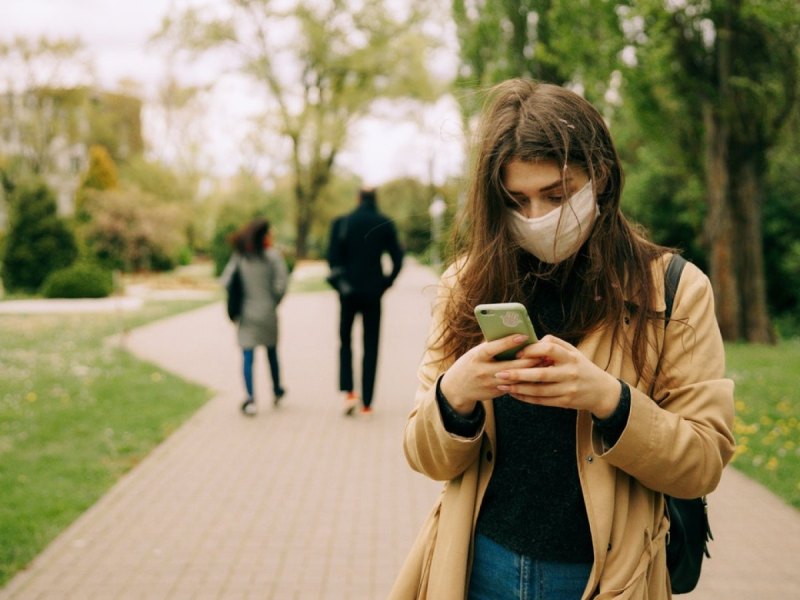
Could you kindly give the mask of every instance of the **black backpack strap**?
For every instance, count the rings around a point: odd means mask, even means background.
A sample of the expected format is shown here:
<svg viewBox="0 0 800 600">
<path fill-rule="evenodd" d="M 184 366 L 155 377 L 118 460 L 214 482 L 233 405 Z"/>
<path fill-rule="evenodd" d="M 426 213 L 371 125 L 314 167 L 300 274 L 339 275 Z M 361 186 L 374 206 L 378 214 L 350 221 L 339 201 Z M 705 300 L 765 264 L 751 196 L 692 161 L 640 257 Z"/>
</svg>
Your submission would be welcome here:
<svg viewBox="0 0 800 600">
<path fill-rule="evenodd" d="M 665 495 L 665 503 L 670 522 L 670 529 L 667 535 L 666 544 L 667 562 L 672 592 L 674 594 L 687 593 L 694 589 L 699 579 L 702 563 L 703 555 L 710 557 L 708 541 L 713 539 L 708 519 L 706 498 L 678 499 Z M 676 292 L 679 284 L 682 272 L 687 262 L 681 255 L 673 254 L 665 274 L 665 329 L 670 321 Z"/>
<path fill-rule="evenodd" d="M 673 254 L 667 269 L 665 276 L 665 328 L 671 319 L 672 310 L 674 302 L 674 298 L 679 284 L 682 272 L 688 261 L 678 254 Z"/>
</svg>

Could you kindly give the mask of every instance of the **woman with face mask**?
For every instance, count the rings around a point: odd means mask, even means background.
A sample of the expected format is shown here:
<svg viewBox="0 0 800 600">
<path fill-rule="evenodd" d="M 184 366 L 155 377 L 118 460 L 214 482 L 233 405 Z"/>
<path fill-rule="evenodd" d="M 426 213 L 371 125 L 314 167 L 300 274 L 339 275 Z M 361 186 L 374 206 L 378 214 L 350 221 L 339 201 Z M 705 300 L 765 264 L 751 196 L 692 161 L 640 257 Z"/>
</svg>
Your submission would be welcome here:
<svg viewBox="0 0 800 600">
<path fill-rule="evenodd" d="M 689 262 L 682 272 L 669 327 L 665 327 L 664 275 L 673 252 L 650 241 L 620 213 L 623 170 L 602 115 L 581 97 L 561 87 L 514 79 L 494 88 L 482 120 L 467 205 L 454 239 L 459 242 L 453 263 L 442 277 L 427 350 L 419 370 L 420 383 L 404 436 L 404 452 L 412 468 L 446 484 L 396 582 L 390 598 L 473 599 L 535 598 L 545 600 L 603 598 L 659 599 L 671 597 L 664 549 L 669 523 L 664 511 L 664 494 L 688 498 L 712 492 L 733 452 L 733 382 L 725 378 L 724 353 L 708 277 Z M 524 347 L 511 361 L 495 360 L 497 354 L 519 345 L 516 336 L 485 342 L 474 314 L 476 304 L 518 301 L 526 306 L 539 340 Z"/>
</svg>

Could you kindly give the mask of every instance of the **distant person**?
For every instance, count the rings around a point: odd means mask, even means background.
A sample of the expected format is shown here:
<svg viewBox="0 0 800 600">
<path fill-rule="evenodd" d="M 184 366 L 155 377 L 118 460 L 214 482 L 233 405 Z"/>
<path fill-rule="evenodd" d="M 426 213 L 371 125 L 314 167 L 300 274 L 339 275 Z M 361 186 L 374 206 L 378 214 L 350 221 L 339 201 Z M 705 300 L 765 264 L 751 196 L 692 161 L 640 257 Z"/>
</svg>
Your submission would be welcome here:
<svg viewBox="0 0 800 600">
<path fill-rule="evenodd" d="M 222 284 L 227 284 L 235 269 L 239 270 L 244 288 L 243 303 L 237 331 L 238 343 L 243 352 L 243 376 L 247 396 L 241 406 L 242 412 L 250 416 L 256 414 L 256 404 L 253 382 L 253 369 L 254 351 L 257 346 L 265 346 L 273 385 L 273 403 L 277 407 L 286 392 L 281 384 L 279 364 L 277 352 L 278 328 L 277 308 L 287 290 L 288 280 L 288 270 L 285 260 L 278 250 L 273 247 L 269 221 L 259 217 L 234 233 L 229 239 L 234 251 L 221 276 Z"/>
<path fill-rule="evenodd" d="M 364 189 L 359 192 L 359 204 L 354 211 L 338 218 L 332 223 L 327 257 L 332 275 L 330 282 L 338 291 L 341 305 L 340 320 L 340 359 L 339 386 L 344 395 L 344 413 L 349 416 L 353 414 L 358 404 L 358 395 L 354 388 L 352 362 L 352 328 L 356 315 L 360 313 L 362 317 L 363 333 L 362 402 L 361 413 L 367 415 L 371 413 L 378 354 L 382 295 L 393 283 L 402 268 L 403 251 L 399 243 L 395 226 L 391 219 L 379 212 L 376 205 L 376 192 L 372 189 Z M 388 253 L 393 263 L 390 275 L 385 274 L 382 267 L 382 255 Z"/>
</svg>

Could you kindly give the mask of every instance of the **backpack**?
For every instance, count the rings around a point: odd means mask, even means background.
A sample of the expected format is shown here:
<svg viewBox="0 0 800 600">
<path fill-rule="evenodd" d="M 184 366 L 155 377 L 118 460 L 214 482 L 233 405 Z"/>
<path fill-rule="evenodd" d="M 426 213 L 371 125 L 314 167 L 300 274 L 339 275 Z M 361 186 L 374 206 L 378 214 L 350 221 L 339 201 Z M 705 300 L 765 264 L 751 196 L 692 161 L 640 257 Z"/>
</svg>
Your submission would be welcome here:
<svg viewBox="0 0 800 600">
<path fill-rule="evenodd" d="M 227 299 L 227 313 L 231 321 L 237 321 L 241 315 L 244 298 L 244 289 L 238 261 L 237 261 L 235 267 L 226 285 Z"/>
<path fill-rule="evenodd" d="M 666 541 L 667 565 L 670 577 L 672 594 L 681 594 L 691 592 L 698 583 L 704 555 L 710 558 L 707 541 L 714 540 L 709 525 L 706 498 L 680 499 L 665 495 L 666 509 L 671 524 Z M 665 330 L 670 320 L 674 298 L 686 260 L 677 254 L 671 259 L 665 275 Z"/>
<path fill-rule="evenodd" d="M 347 278 L 344 263 L 347 260 L 344 254 L 346 238 L 349 220 L 349 216 L 346 216 L 341 219 L 336 240 L 339 249 L 336 265 L 330 265 L 330 272 L 326 277 L 326 282 L 338 292 L 342 296 L 348 296 L 354 292 L 353 286 Z"/>
</svg>

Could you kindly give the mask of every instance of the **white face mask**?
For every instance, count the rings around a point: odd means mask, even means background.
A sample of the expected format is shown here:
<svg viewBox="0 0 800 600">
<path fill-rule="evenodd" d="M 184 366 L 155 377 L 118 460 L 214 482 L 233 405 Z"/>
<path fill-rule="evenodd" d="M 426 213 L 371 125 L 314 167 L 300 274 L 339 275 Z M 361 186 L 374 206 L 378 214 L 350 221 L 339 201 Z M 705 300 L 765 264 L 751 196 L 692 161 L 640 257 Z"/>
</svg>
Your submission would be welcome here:
<svg viewBox="0 0 800 600">
<path fill-rule="evenodd" d="M 511 231 L 520 246 L 544 262 L 554 264 L 562 261 L 575 253 L 588 238 L 599 211 L 590 181 L 569 198 L 568 202 L 544 215 L 536 218 L 526 218 L 516 210 L 508 209 Z"/>
</svg>

